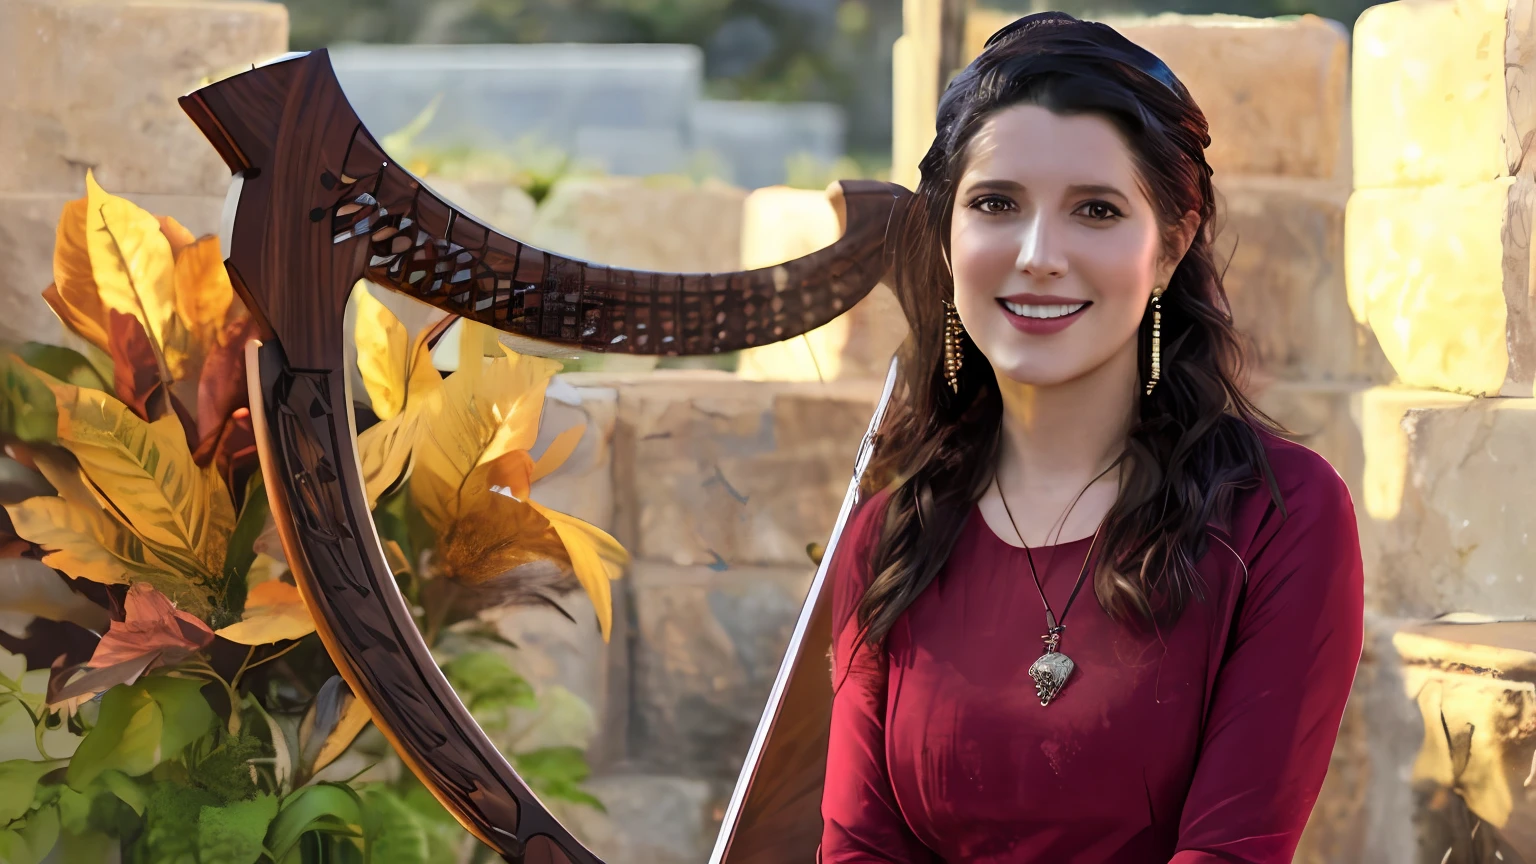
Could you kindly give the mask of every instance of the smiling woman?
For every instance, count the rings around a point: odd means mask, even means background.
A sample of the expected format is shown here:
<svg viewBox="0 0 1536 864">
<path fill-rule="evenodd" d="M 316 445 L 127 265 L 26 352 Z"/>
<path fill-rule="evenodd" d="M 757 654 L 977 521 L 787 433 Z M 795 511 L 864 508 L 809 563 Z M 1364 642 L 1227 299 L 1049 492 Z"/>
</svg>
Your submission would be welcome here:
<svg viewBox="0 0 1536 864">
<path fill-rule="evenodd" d="M 1215 213 L 1205 116 L 1165 65 L 1106 26 L 1042 12 L 1005 27 L 948 87 L 896 261 L 895 286 L 911 328 L 897 388 L 866 479 L 870 496 L 853 514 L 832 563 L 835 697 L 824 796 L 822 862 L 1289 862 L 1321 785 L 1361 649 L 1362 571 L 1353 507 L 1341 479 L 1318 455 L 1283 439 L 1240 390 L 1242 356 L 1210 242 Z"/>
</svg>

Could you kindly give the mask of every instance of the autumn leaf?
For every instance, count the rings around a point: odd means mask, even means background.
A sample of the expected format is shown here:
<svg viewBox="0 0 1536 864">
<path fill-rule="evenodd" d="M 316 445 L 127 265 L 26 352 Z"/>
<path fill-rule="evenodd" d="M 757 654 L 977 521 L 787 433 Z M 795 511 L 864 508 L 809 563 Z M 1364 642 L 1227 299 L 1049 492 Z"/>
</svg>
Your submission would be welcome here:
<svg viewBox="0 0 1536 864">
<path fill-rule="evenodd" d="M 431 330 L 423 331 L 407 348 L 407 332 L 397 318 L 360 282 L 356 290 L 357 318 L 354 332 L 359 367 L 373 412 L 381 420 L 358 435 L 358 449 L 370 510 L 376 505 L 378 498 L 398 481 L 410 465 L 413 447 L 421 430 L 421 413 L 441 388 L 442 378 L 433 366 L 428 339 Z"/>
<path fill-rule="evenodd" d="M 157 218 L 127 200 L 105 192 L 88 171 L 86 181 L 87 187 L 85 236 L 91 271 L 102 306 L 138 317 L 156 349 L 162 379 L 169 380 L 169 370 L 161 353 L 175 311 L 174 258 L 170 244 Z"/>
<path fill-rule="evenodd" d="M 299 591 L 295 586 L 279 581 L 268 581 L 253 586 L 247 596 L 242 620 L 217 631 L 218 635 L 236 643 L 254 646 L 301 638 L 315 630 L 315 626 Z"/>
<path fill-rule="evenodd" d="M 585 425 L 570 427 L 559 433 L 532 467 L 530 482 L 535 482 L 555 471 L 565 463 L 574 452 L 585 432 Z"/>
<path fill-rule="evenodd" d="M 537 434 L 545 388 L 559 367 L 558 361 L 520 355 L 503 347 L 504 356 L 491 362 L 476 376 L 465 375 L 463 369 L 448 377 L 426 412 L 425 421 L 415 449 L 412 488 L 413 497 L 428 522 L 440 533 L 459 516 L 461 491 L 473 470 L 510 452 L 531 448 Z"/>
<path fill-rule="evenodd" d="M 95 492 L 87 484 L 78 466 L 70 457 L 42 451 L 35 455 L 37 468 L 59 495 L 35 497 L 5 507 L 18 535 L 44 548 L 43 563 L 72 577 L 108 584 L 125 584 L 133 580 L 146 581 L 176 597 L 189 593 L 182 577 L 144 545 L 140 539 L 109 515 Z"/>
<path fill-rule="evenodd" d="M 183 250 L 197 242 L 195 235 L 171 216 L 161 216 L 158 220 L 160 224 L 161 231 L 170 245 L 174 256 L 179 258 Z"/>
<path fill-rule="evenodd" d="M 234 291 L 226 269 L 218 236 L 207 236 L 187 246 L 174 259 L 174 287 L 175 311 L 180 323 L 196 343 L 205 346 L 223 345 L 227 341 L 222 337 L 234 298 Z"/>
<path fill-rule="evenodd" d="M 302 761 L 308 766 L 307 774 L 312 777 L 342 754 L 372 718 L 367 706 L 353 695 L 349 687 L 340 676 L 331 676 L 320 689 L 301 722 L 299 729 L 299 747 Z"/>
<path fill-rule="evenodd" d="M 50 704 L 57 705 L 122 684 L 131 684 L 143 674 L 162 666 L 176 665 L 213 642 L 214 634 L 200 619 L 176 608 L 170 600 L 147 583 L 135 583 L 130 588 L 124 602 L 125 620 L 112 622 L 87 664 L 87 670 L 50 694 Z"/>
<path fill-rule="evenodd" d="M 158 368 L 154 345 L 137 317 L 113 309 L 108 311 L 109 329 L 108 351 L 114 363 L 113 389 L 117 397 L 143 420 L 152 421 L 163 415 L 169 406 L 165 401 L 167 395 Z"/>
<path fill-rule="evenodd" d="M 182 607 L 204 617 L 210 612 L 210 597 L 217 592 L 227 543 L 235 522 L 234 506 L 224 481 L 212 465 L 200 468 L 193 463 L 180 419 L 170 415 L 148 424 L 133 414 L 124 404 L 104 393 L 84 389 L 42 376 L 56 397 L 59 417 L 58 441 L 78 459 L 90 489 L 97 491 L 154 556 L 168 564 L 173 576 L 193 590 L 173 593 Z"/>
<path fill-rule="evenodd" d="M 216 441 L 230 422 L 235 411 L 248 406 L 248 387 L 246 373 L 245 349 L 248 341 L 258 335 L 256 321 L 248 314 L 243 314 L 217 332 L 216 338 L 209 344 L 212 348 L 200 371 L 197 401 L 196 461 L 202 465 L 212 458 L 211 441 Z"/>
<path fill-rule="evenodd" d="M 63 209 L 56 231 L 53 259 L 54 285 L 44 292 L 45 299 L 67 326 L 77 334 L 103 351 L 107 350 L 106 308 L 100 297 L 91 263 L 87 239 L 87 223 L 88 199 L 82 198 L 67 203 Z"/>
<path fill-rule="evenodd" d="M 577 579 L 593 603 L 605 642 L 609 637 L 611 628 L 612 604 L 610 582 L 621 577 L 628 555 L 621 545 L 604 531 L 583 521 L 547 508 L 530 501 L 529 505 L 548 521 L 563 547 L 569 564 Z"/>
</svg>

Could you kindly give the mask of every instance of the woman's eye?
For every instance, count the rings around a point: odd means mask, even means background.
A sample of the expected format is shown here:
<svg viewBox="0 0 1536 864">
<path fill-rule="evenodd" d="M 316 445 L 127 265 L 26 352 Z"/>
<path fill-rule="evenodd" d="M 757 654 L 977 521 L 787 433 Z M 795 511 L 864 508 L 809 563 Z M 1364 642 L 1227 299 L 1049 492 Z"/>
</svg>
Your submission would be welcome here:
<svg viewBox="0 0 1536 864">
<path fill-rule="evenodd" d="M 986 213 L 1000 213 L 1012 208 L 1012 203 L 1006 199 L 996 196 L 985 196 L 973 202 L 972 207 Z"/>
<path fill-rule="evenodd" d="M 1089 202 L 1081 207 L 1079 211 L 1096 221 L 1107 221 L 1120 215 L 1119 211 L 1112 205 L 1105 202 Z"/>
</svg>

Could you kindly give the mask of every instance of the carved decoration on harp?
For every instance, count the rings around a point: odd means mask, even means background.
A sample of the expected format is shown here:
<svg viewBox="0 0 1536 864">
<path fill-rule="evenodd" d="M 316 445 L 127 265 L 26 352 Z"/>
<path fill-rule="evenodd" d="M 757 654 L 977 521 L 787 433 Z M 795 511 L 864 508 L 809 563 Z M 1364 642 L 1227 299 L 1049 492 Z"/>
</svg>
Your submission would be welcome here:
<svg viewBox="0 0 1536 864">
<path fill-rule="evenodd" d="M 261 337 L 247 346 L 251 404 L 267 491 L 285 551 L 329 655 L 406 763 L 471 832 L 510 862 L 595 862 L 599 860 L 554 819 L 479 728 L 436 666 L 391 575 L 372 522 L 358 465 L 344 358 L 342 320 L 351 286 L 362 277 L 449 312 L 512 334 L 594 352 L 677 355 L 719 353 L 792 338 L 840 315 L 868 293 L 889 269 L 889 243 L 910 193 L 898 186 L 868 180 L 840 183 L 846 227 L 841 240 L 813 254 L 771 268 L 731 273 L 657 273 L 616 268 L 555 255 L 492 230 L 446 202 L 389 157 L 347 104 L 325 51 L 288 57 L 198 90 L 180 101 L 236 177 L 226 262 L 232 282 L 260 324 Z"/>
</svg>

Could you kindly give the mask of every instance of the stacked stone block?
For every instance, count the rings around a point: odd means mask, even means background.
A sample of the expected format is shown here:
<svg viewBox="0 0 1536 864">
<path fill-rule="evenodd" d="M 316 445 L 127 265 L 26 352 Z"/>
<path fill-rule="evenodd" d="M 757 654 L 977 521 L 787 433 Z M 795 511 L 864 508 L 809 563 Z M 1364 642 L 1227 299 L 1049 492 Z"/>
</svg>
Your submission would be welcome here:
<svg viewBox="0 0 1536 864">
<path fill-rule="evenodd" d="M 0 239 L 13 258 L 0 276 L 0 339 L 59 341 L 64 330 L 39 295 L 52 280 L 51 254 L 57 222 L 65 202 L 83 196 L 85 170 L 92 169 L 103 186 L 158 214 L 174 216 L 197 234 L 216 233 L 230 176 L 226 166 L 175 100 L 204 82 L 280 55 L 287 49 L 288 19 L 283 5 L 252 0 L 107 2 L 73 2 L 69 0 L 0 0 Z"/>
</svg>

